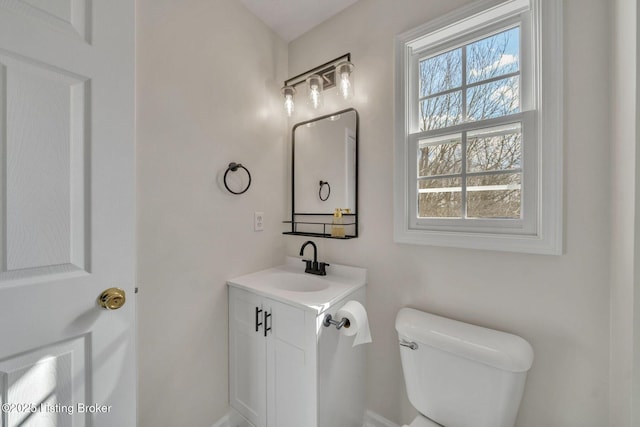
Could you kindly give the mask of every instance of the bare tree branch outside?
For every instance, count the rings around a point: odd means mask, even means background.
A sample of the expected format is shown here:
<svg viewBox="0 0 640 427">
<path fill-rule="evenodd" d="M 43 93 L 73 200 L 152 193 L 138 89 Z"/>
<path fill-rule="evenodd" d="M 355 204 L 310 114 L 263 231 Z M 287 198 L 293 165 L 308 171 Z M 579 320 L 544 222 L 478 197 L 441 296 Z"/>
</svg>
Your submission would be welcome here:
<svg viewBox="0 0 640 427">
<path fill-rule="evenodd" d="M 522 135 L 520 122 L 488 128 L 481 126 L 475 130 L 420 140 L 418 150 L 418 217 L 463 218 L 521 218 Z M 515 27 L 483 39 L 422 59 L 419 65 L 419 119 L 421 131 L 441 129 L 456 125 L 511 115 L 520 111 L 520 60 L 519 56 L 520 28 Z"/>
</svg>

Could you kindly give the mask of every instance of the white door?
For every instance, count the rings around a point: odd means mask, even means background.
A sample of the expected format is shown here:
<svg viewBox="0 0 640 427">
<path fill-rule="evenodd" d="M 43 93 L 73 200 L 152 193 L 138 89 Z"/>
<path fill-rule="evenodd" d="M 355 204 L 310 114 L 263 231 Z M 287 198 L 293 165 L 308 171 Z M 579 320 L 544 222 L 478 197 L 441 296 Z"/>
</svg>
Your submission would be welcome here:
<svg viewBox="0 0 640 427">
<path fill-rule="evenodd" d="M 128 0 L 0 0 L 0 404 L 0 427 L 36 426 L 65 426 L 126 427 L 136 424 L 135 311 L 134 276 L 134 1 Z M 96 300 L 102 291 L 113 286 L 125 290 L 127 301 L 119 310 L 100 309 Z"/>
</svg>

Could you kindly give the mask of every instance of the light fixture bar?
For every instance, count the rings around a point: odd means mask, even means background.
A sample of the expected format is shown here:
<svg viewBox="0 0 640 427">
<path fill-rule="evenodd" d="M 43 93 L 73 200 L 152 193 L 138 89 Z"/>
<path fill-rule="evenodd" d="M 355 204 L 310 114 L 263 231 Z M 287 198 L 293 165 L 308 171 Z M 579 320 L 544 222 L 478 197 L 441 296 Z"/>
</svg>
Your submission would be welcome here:
<svg viewBox="0 0 640 427">
<path fill-rule="evenodd" d="M 306 82 L 308 77 L 314 74 L 320 75 L 324 80 L 323 89 L 334 87 L 336 83 L 335 66 L 339 63 L 346 60 L 350 62 L 351 58 L 351 53 L 347 53 L 339 57 L 307 71 L 289 79 L 284 82 L 284 87 L 295 87 Z"/>
</svg>

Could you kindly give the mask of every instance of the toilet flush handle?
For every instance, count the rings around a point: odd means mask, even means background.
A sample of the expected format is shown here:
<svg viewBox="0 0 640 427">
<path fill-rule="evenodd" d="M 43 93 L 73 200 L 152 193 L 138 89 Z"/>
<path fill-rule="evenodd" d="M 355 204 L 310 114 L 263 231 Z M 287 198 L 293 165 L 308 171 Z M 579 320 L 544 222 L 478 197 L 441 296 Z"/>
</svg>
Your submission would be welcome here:
<svg viewBox="0 0 640 427">
<path fill-rule="evenodd" d="M 418 344 L 414 342 L 410 342 L 403 340 L 402 340 L 399 342 L 400 346 L 408 347 L 412 350 L 417 350 L 418 348 Z"/>
</svg>

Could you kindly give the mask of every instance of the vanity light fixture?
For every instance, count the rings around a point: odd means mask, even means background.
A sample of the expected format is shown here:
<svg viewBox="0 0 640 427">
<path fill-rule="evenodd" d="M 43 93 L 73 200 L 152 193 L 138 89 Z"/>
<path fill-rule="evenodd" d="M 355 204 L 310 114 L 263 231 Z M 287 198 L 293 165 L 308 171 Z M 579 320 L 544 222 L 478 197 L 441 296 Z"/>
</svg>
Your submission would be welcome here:
<svg viewBox="0 0 640 427">
<path fill-rule="evenodd" d="M 306 79 L 307 87 L 308 101 L 314 109 L 318 109 L 322 104 L 323 80 L 321 76 L 316 74 L 313 74 Z"/>
<path fill-rule="evenodd" d="M 346 100 L 353 96 L 353 79 L 351 75 L 353 70 L 354 66 L 350 61 L 344 61 L 337 64 L 335 73 L 339 81 L 336 85 L 338 88 L 338 93 L 342 98 Z"/>
<path fill-rule="evenodd" d="M 284 86 L 281 91 L 285 98 L 284 104 L 285 110 L 287 113 L 288 117 L 291 117 L 295 106 L 293 98 L 296 92 L 295 88 L 292 86 Z"/>
<path fill-rule="evenodd" d="M 333 87 L 337 87 L 338 93 L 343 99 L 347 99 L 353 95 L 353 78 L 352 74 L 354 66 L 351 62 L 351 54 L 348 53 L 333 60 L 305 72 L 285 81 L 281 91 L 285 99 L 284 108 L 290 118 L 294 110 L 294 100 L 297 86 L 305 84 L 307 88 L 306 92 L 309 103 L 313 109 L 317 109 L 322 106 L 323 100 L 323 91 Z"/>
</svg>

